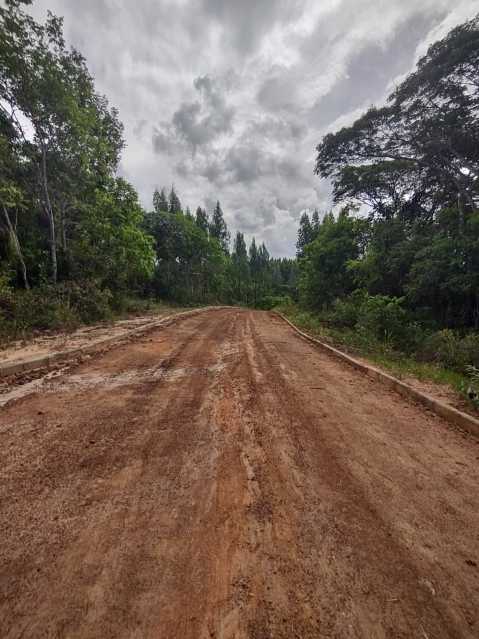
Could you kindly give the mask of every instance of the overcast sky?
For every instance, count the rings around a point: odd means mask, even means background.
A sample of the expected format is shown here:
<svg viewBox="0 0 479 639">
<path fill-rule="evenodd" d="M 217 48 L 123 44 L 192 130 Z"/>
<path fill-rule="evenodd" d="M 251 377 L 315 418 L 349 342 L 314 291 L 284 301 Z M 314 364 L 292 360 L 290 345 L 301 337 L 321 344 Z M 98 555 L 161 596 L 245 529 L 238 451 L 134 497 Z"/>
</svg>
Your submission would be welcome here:
<svg viewBox="0 0 479 639">
<path fill-rule="evenodd" d="M 479 0 L 34 0 L 32 12 L 41 19 L 48 9 L 65 18 L 65 39 L 83 52 L 98 87 L 119 110 L 127 141 L 120 172 L 137 187 L 144 205 L 150 209 L 153 188 L 175 184 L 183 205 L 212 207 L 219 198 L 231 231 L 240 230 L 265 242 L 275 256 L 294 255 L 298 217 L 305 208 L 325 210 L 330 206 L 328 186 L 313 174 L 315 149 L 323 134 L 353 121 L 369 105 L 380 102 L 410 69 L 429 44 L 479 11 Z"/>
</svg>

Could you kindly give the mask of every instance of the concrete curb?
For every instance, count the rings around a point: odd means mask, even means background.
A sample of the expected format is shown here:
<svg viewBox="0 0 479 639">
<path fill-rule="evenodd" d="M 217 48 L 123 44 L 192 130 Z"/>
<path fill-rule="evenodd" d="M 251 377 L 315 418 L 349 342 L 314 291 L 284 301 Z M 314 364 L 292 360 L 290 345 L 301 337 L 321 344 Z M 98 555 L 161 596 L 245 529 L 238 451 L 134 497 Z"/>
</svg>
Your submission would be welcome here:
<svg viewBox="0 0 479 639">
<path fill-rule="evenodd" d="M 433 412 L 438 415 L 471 434 L 475 436 L 479 437 L 479 420 L 440 401 L 431 396 L 417 390 L 396 378 L 372 366 L 365 364 L 335 348 L 303 332 L 299 329 L 283 315 L 277 311 L 273 313 L 279 317 L 289 325 L 298 335 L 317 346 L 334 357 L 345 362 L 365 374 L 369 377 L 384 384 L 389 388 L 396 391 L 404 397 L 418 402 L 425 406 Z"/>
<path fill-rule="evenodd" d="M 205 307 L 166 316 L 147 324 L 128 331 L 121 335 L 111 337 L 107 337 L 93 343 L 81 347 L 59 352 L 55 352 L 29 360 L 19 361 L 14 361 L 4 365 L 0 365 L 0 378 L 30 371 L 41 368 L 49 368 L 53 365 L 81 355 L 94 353 L 100 351 L 106 347 L 111 347 L 119 344 L 133 337 L 147 334 L 150 331 L 161 327 L 165 327 L 170 325 L 178 319 L 198 314 L 205 311 L 219 310 L 225 307 Z"/>
</svg>

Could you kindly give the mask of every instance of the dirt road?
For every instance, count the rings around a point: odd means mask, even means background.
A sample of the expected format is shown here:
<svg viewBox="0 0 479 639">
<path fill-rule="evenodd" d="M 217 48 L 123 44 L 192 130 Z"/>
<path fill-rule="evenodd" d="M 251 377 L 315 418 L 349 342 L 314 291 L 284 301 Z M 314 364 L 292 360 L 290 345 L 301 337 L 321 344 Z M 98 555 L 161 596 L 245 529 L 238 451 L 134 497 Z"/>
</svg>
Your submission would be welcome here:
<svg viewBox="0 0 479 639">
<path fill-rule="evenodd" d="M 479 630 L 479 445 L 440 420 L 315 349 L 277 318 L 265 313 L 220 309 L 184 319 L 177 324 L 114 350 L 44 382 L 40 390 L 4 408 L 0 415 L 0 637 L 5 638 L 73 638 L 238 639 L 350 637 L 373 638 L 478 638 Z"/>
</svg>

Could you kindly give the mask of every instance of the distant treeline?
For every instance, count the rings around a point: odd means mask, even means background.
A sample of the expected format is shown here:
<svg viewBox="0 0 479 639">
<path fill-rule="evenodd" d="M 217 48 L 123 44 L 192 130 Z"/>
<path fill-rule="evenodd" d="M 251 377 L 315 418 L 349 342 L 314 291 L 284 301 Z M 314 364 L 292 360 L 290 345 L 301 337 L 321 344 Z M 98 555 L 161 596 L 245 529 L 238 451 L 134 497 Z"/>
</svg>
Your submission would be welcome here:
<svg viewBox="0 0 479 639">
<path fill-rule="evenodd" d="M 273 307 L 276 297 L 296 295 L 297 265 L 295 260 L 271 258 L 265 244 L 257 245 L 254 237 L 248 249 L 242 232 L 237 232 L 230 253 L 230 236 L 219 200 L 210 217 L 205 209 L 198 207 L 193 215 L 188 208 L 183 212 L 177 192 L 172 188 L 167 198 L 164 189 L 155 191 L 153 198 L 154 210 L 145 215 L 145 231 L 154 238 L 155 260 L 155 272 L 149 288 L 159 297 L 185 303 L 195 303 L 221 301 L 232 304 L 242 304 L 260 307 Z"/>
</svg>

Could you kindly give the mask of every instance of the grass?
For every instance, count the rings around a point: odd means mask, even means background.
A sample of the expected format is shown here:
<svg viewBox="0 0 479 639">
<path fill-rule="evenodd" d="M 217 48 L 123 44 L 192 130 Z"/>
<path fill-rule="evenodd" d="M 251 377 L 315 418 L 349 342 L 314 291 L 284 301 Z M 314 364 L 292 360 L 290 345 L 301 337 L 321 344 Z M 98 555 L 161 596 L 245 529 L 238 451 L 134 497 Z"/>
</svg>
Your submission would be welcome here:
<svg viewBox="0 0 479 639">
<path fill-rule="evenodd" d="M 467 399 L 466 390 L 469 386 L 470 380 L 466 375 L 444 367 L 439 364 L 419 361 L 410 356 L 393 349 L 369 336 L 361 334 L 353 329 L 345 329 L 328 326 L 312 313 L 305 311 L 294 305 L 286 305 L 275 309 L 287 317 L 291 322 L 311 335 L 339 348 L 344 351 L 364 358 L 391 373 L 399 379 L 408 378 L 415 378 L 422 381 L 430 381 L 450 387 L 460 394 L 463 398 Z"/>
</svg>

